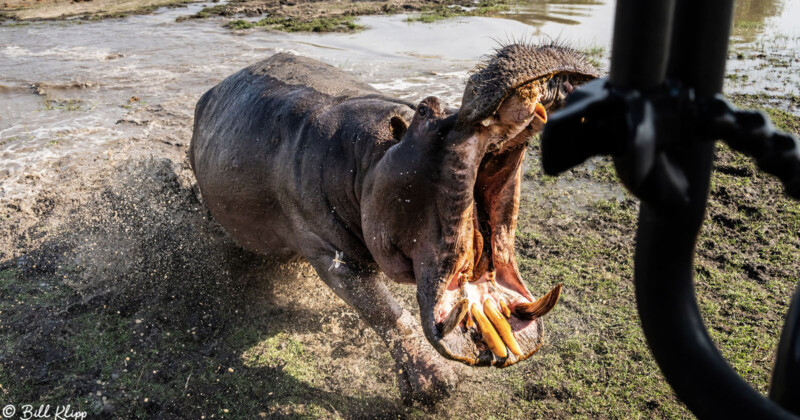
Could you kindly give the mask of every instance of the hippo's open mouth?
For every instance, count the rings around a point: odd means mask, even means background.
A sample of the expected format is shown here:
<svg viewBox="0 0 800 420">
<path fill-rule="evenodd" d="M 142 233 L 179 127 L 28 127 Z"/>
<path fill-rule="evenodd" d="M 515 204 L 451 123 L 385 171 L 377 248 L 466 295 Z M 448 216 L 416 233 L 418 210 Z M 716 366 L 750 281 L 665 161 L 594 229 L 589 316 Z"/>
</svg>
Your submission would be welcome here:
<svg viewBox="0 0 800 420">
<path fill-rule="evenodd" d="M 433 308 L 433 316 L 438 332 L 438 342 L 449 356 L 469 364 L 507 366 L 528 358 L 540 348 L 543 337 L 543 326 L 540 318 L 554 307 L 560 295 L 561 285 L 556 286 L 553 290 L 538 300 L 530 293 L 521 278 L 515 258 L 514 241 L 520 194 L 520 172 L 525 151 L 524 142 L 517 144 L 515 140 L 510 146 L 486 153 L 480 164 L 474 189 L 474 202 L 462 216 L 457 251 L 459 256 L 445 287 Z M 532 130 L 533 121 L 524 130 Z"/>
<path fill-rule="evenodd" d="M 561 291 L 560 284 L 538 300 L 533 296 L 522 281 L 515 258 L 514 241 L 520 198 L 521 172 L 527 141 L 542 128 L 547 119 L 547 112 L 561 107 L 566 96 L 577 86 L 598 76 L 593 66 L 579 52 L 558 46 L 534 48 L 523 45 L 513 45 L 500 50 L 483 69 L 472 75 L 467 85 L 458 117 L 459 123 L 473 127 L 475 135 L 486 140 L 488 145 L 478 167 L 473 190 L 473 199 L 459 219 L 455 262 L 437 291 L 432 314 L 434 343 L 444 355 L 471 365 L 508 366 L 529 357 L 540 348 L 543 338 L 543 324 L 540 318 L 555 306 Z"/>
</svg>

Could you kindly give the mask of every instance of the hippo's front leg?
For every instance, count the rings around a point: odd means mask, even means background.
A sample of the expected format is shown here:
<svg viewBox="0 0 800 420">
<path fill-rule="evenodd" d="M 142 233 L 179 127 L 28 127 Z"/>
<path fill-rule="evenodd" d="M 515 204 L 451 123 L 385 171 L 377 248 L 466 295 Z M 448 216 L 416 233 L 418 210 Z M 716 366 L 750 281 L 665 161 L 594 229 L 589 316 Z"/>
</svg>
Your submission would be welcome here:
<svg viewBox="0 0 800 420">
<path fill-rule="evenodd" d="M 448 396 L 456 383 L 456 375 L 450 362 L 440 356 L 425 338 L 417 321 L 408 311 L 401 307 L 381 280 L 377 271 L 356 267 L 356 263 L 349 261 L 340 253 L 334 251 L 326 255 L 308 259 L 322 280 L 341 298 L 355 309 L 366 323 L 383 339 L 395 361 L 395 371 L 397 375 L 398 384 L 404 403 L 408 404 L 415 400 L 424 403 L 433 403 Z"/>
</svg>

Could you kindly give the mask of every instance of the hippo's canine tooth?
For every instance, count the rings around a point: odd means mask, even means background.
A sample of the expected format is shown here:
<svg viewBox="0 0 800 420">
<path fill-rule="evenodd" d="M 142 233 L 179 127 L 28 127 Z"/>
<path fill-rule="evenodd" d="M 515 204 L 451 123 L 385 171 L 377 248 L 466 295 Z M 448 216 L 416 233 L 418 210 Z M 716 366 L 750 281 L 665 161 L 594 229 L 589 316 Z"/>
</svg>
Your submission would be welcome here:
<svg viewBox="0 0 800 420">
<path fill-rule="evenodd" d="M 556 287 L 535 302 L 524 303 L 518 304 L 514 306 L 514 312 L 519 318 L 529 320 L 542 316 L 549 312 L 556 304 L 560 296 L 563 284 L 558 284 Z"/>
<path fill-rule="evenodd" d="M 497 332 L 490 322 L 476 304 L 471 304 L 470 311 L 476 322 L 484 340 L 492 352 L 497 356 L 504 359 L 508 355 L 505 343 L 501 339 Z"/>
<path fill-rule="evenodd" d="M 486 315 L 505 344 L 512 353 L 518 356 L 523 354 L 515 338 L 508 322 L 501 314 L 495 304 L 493 298 L 489 297 L 484 302 L 483 308 Z"/>
<path fill-rule="evenodd" d="M 469 299 L 462 299 L 456 304 L 442 323 L 441 332 L 441 336 L 444 337 L 454 330 L 462 321 L 469 311 Z"/>
<path fill-rule="evenodd" d="M 466 317 L 466 328 L 473 328 L 474 326 L 474 322 L 471 315 L 468 313 Z"/>
<path fill-rule="evenodd" d="M 499 301 L 500 309 L 506 318 L 508 318 L 511 316 L 511 312 L 505 300 L 505 299 L 500 298 Z"/>
<path fill-rule="evenodd" d="M 545 107 L 540 103 L 537 102 L 535 106 L 534 107 L 534 116 L 540 120 L 544 123 L 546 123 L 548 118 L 547 115 Z"/>
</svg>

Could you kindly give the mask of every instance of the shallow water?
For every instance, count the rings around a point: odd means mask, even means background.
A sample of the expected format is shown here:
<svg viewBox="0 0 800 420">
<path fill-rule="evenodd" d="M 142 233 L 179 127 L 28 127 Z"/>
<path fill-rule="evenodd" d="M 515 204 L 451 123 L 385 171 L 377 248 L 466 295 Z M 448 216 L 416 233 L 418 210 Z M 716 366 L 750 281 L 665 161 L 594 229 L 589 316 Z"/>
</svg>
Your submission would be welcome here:
<svg viewBox="0 0 800 420">
<path fill-rule="evenodd" d="M 800 94 L 800 1 L 793 0 L 781 1 L 776 0 L 766 1 L 743 1 L 738 4 L 727 68 L 729 74 L 725 85 L 726 91 L 751 94 L 766 94 L 779 97 L 796 96 Z M 796 100 L 784 104 L 790 112 L 800 115 Z"/>
<path fill-rule="evenodd" d="M 277 52 L 288 51 L 317 58 L 353 73 L 386 93 L 415 101 L 434 94 L 457 107 L 468 71 L 502 42 L 518 39 L 557 40 L 593 52 L 600 63 L 605 65 L 610 44 L 614 7 L 614 2 L 568 1 L 536 1 L 517 7 L 503 18 L 459 18 L 430 24 L 405 22 L 405 16 L 371 16 L 358 19 L 367 29 L 353 34 L 290 34 L 256 29 L 235 33 L 221 27 L 223 19 L 175 21 L 176 17 L 195 13 L 209 4 L 193 4 L 187 8 L 163 9 L 152 14 L 95 22 L 44 22 L 21 26 L 0 24 L 0 156 L 0 197 L 15 188 L 9 180 L 31 173 L 47 173 L 53 168 L 80 165 L 105 152 L 110 146 L 158 129 L 169 131 L 165 121 L 182 121 L 184 131 L 172 131 L 172 143 L 185 145 L 189 140 L 186 129 L 198 97 L 226 76 L 251 63 Z M 794 20 L 800 17 L 800 0 L 740 2 L 737 8 L 737 25 L 732 51 L 750 51 L 742 59 L 732 58 L 731 70 L 753 75 L 751 83 L 727 81 L 728 90 L 747 92 L 768 87 L 782 94 L 797 93 L 798 42 L 800 30 Z M 770 66 L 778 56 L 787 70 L 776 77 Z M 160 121 L 147 120 L 145 110 L 161 114 Z M 756 56 L 759 49 L 769 52 Z"/>
</svg>

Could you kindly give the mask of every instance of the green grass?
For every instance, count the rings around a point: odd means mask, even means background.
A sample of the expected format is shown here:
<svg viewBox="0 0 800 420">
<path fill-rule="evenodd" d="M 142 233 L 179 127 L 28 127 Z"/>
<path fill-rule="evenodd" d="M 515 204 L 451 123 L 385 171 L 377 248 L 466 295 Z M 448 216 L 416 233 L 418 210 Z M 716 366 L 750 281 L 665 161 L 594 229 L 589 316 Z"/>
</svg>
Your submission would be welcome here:
<svg viewBox="0 0 800 420">
<path fill-rule="evenodd" d="M 739 29 L 748 30 L 760 29 L 764 26 L 763 22 L 742 20 L 737 20 L 734 24 L 735 28 Z"/>
<path fill-rule="evenodd" d="M 589 61 L 592 65 L 598 68 L 602 68 L 604 67 L 601 61 L 604 57 L 606 52 L 603 46 L 596 45 L 585 48 L 581 51 L 585 54 Z"/>
<path fill-rule="evenodd" d="M 746 82 L 749 80 L 749 76 L 747 74 L 733 73 L 729 73 L 725 75 L 725 78 L 734 82 Z"/>
<path fill-rule="evenodd" d="M 228 10 L 226 5 L 217 5 L 215 6 L 207 7 L 199 11 L 194 15 L 190 16 L 190 18 L 203 19 L 213 16 L 228 16 L 231 14 Z"/>
<path fill-rule="evenodd" d="M 419 15 L 406 17 L 406 22 L 419 22 L 428 23 L 460 16 L 487 16 L 496 15 L 510 10 L 510 8 L 506 3 L 500 2 L 485 1 L 472 8 L 464 8 L 460 6 L 453 6 L 441 5 L 424 7 Z"/>
<path fill-rule="evenodd" d="M 38 109 L 40 111 L 51 111 L 55 110 L 76 111 L 81 110 L 85 107 L 85 103 L 79 99 L 69 99 L 63 100 L 46 97 L 42 99 L 42 101 Z"/>
<path fill-rule="evenodd" d="M 289 32 L 348 32 L 363 29 L 363 26 L 355 23 L 355 17 L 349 16 L 319 18 L 308 21 L 301 21 L 289 18 L 279 17 L 269 17 L 253 22 L 242 20 L 234 20 L 226 23 L 225 27 L 236 30 L 241 30 L 261 27 L 269 29 L 278 30 Z"/>
<path fill-rule="evenodd" d="M 743 109 L 750 109 L 759 110 L 765 112 L 772 122 L 775 127 L 779 130 L 796 134 L 800 133 L 800 118 L 789 112 L 783 107 L 776 107 L 770 103 L 776 100 L 796 105 L 800 104 L 800 97 L 793 95 L 782 97 L 776 97 L 765 94 L 734 94 L 729 99 L 735 105 Z"/>
</svg>

